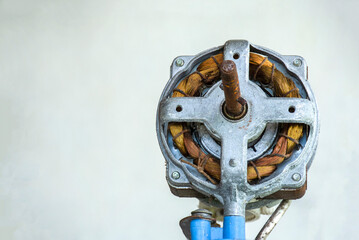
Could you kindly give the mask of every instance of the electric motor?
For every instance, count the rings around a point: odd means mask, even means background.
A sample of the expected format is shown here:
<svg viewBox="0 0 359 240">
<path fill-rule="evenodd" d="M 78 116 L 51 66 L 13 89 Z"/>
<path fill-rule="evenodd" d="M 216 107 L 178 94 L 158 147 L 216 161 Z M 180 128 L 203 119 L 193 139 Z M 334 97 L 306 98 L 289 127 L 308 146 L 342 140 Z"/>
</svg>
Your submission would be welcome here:
<svg viewBox="0 0 359 240">
<path fill-rule="evenodd" d="M 282 55 L 263 47 L 252 44 L 245 40 L 230 40 L 224 45 L 207 50 L 194 56 L 182 56 L 175 58 L 171 66 L 170 79 L 164 89 L 159 101 L 156 126 L 159 144 L 166 161 L 166 176 L 171 192 L 180 197 L 197 197 L 201 202 L 201 207 L 212 211 L 218 219 L 229 216 L 246 217 L 247 221 L 257 219 L 260 213 L 264 213 L 283 200 L 297 199 L 305 195 L 308 170 L 315 154 L 319 134 L 318 111 L 316 102 L 308 81 L 308 68 L 305 60 L 301 56 Z M 190 238 L 188 231 L 184 229 L 186 236 Z"/>
</svg>

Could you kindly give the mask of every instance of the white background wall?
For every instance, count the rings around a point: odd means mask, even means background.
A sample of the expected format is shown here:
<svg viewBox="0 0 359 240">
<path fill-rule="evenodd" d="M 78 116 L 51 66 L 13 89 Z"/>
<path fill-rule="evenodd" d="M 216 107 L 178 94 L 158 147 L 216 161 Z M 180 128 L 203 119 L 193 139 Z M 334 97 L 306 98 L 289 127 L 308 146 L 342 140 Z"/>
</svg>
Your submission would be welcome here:
<svg viewBox="0 0 359 240">
<path fill-rule="evenodd" d="M 309 80 L 316 94 L 321 113 L 321 136 L 317 155 L 309 175 L 307 195 L 302 199 L 294 202 L 269 239 L 357 239 L 358 211 L 358 188 L 356 174 L 358 167 L 358 113 L 359 29 L 358 22 L 359 2 L 355 0 L 338 1 L 334 0 L 301 1 L 257 0 L 253 1 L 127 0 L 75 0 L 69 1 L 31 0 L 0 0 L 0 240 L 50 240 L 184 239 L 177 222 L 196 208 L 197 201 L 193 199 L 179 199 L 171 194 L 165 180 L 165 164 L 157 143 L 155 132 L 155 117 L 158 98 L 169 76 L 169 67 L 173 58 L 183 54 L 196 54 L 203 50 L 220 45 L 230 39 L 247 39 L 252 42 L 275 50 L 283 54 L 295 54 L 305 56 L 309 65 Z M 247 239 L 252 239 L 265 221 L 261 220 L 247 225 Z"/>
</svg>

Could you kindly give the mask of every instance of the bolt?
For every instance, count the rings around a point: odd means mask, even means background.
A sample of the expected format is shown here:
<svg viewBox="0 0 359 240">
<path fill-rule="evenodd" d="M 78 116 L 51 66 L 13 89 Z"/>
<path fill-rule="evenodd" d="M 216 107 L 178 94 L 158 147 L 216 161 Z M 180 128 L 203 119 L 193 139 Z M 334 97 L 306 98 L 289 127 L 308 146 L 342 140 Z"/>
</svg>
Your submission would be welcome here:
<svg viewBox="0 0 359 240">
<path fill-rule="evenodd" d="M 173 173 L 172 171 L 171 177 L 176 180 L 180 178 L 180 173 L 178 171 L 174 171 Z"/>
<path fill-rule="evenodd" d="M 240 91 L 238 76 L 236 66 L 234 62 L 230 60 L 224 60 L 221 65 L 221 76 L 223 85 L 223 89 L 225 97 L 225 113 L 227 113 L 231 119 L 240 116 L 243 111 L 243 106 L 238 101 L 241 96 Z"/>
<path fill-rule="evenodd" d="M 196 210 L 191 212 L 191 215 L 194 216 L 198 216 L 207 218 L 211 218 L 212 216 L 212 212 L 206 209 L 198 209 Z"/>
<path fill-rule="evenodd" d="M 176 66 L 178 67 L 182 67 L 184 64 L 184 60 L 181 58 L 177 58 L 175 62 Z"/>
<path fill-rule="evenodd" d="M 295 173 L 292 175 L 292 179 L 295 181 L 300 181 L 301 179 L 301 175 L 299 173 Z"/>
<path fill-rule="evenodd" d="M 298 58 L 294 60 L 293 63 L 294 66 L 299 67 L 302 65 L 302 60 Z"/>
</svg>

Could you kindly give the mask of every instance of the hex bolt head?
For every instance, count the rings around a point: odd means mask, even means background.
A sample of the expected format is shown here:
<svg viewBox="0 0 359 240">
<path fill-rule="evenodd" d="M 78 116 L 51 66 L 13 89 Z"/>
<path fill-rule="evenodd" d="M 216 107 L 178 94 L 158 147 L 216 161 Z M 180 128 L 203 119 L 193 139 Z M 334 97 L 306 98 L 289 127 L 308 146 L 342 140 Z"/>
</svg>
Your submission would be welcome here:
<svg viewBox="0 0 359 240">
<path fill-rule="evenodd" d="M 178 171 L 174 171 L 173 173 L 172 171 L 171 177 L 176 180 L 180 178 L 180 173 Z"/>
<path fill-rule="evenodd" d="M 181 58 L 177 58 L 175 62 L 176 66 L 178 67 L 182 67 L 184 64 L 184 60 Z"/>
<path fill-rule="evenodd" d="M 295 181 L 300 181 L 301 179 L 301 175 L 299 173 L 295 173 L 292 175 L 292 179 Z"/>
<path fill-rule="evenodd" d="M 300 67 L 302 64 L 302 60 L 298 58 L 293 61 L 293 65 L 296 67 Z"/>
</svg>

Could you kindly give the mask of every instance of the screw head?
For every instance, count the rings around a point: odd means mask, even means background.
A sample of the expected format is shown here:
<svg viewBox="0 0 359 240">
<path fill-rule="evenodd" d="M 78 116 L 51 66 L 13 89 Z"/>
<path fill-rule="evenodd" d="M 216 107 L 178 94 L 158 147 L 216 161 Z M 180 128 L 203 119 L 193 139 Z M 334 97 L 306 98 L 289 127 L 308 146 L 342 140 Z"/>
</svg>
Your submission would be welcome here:
<svg viewBox="0 0 359 240">
<path fill-rule="evenodd" d="M 172 171 L 171 177 L 176 180 L 180 178 L 180 173 L 178 171 L 174 171 L 173 173 Z"/>
<path fill-rule="evenodd" d="M 236 163 L 234 159 L 230 159 L 229 164 L 231 167 L 236 167 L 237 164 Z"/>
<path fill-rule="evenodd" d="M 184 64 L 184 60 L 181 58 L 177 58 L 175 62 L 176 66 L 178 67 L 182 67 Z"/>
<path fill-rule="evenodd" d="M 302 65 L 302 60 L 298 58 L 294 60 L 293 63 L 294 66 L 299 67 Z"/>
<path fill-rule="evenodd" d="M 292 179 L 295 181 L 300 181 L 301 179 L 301 175 L 299 173 L 295 173 L 292 175 Z"/>
</svg>

